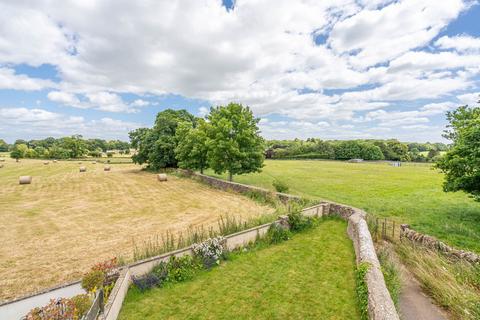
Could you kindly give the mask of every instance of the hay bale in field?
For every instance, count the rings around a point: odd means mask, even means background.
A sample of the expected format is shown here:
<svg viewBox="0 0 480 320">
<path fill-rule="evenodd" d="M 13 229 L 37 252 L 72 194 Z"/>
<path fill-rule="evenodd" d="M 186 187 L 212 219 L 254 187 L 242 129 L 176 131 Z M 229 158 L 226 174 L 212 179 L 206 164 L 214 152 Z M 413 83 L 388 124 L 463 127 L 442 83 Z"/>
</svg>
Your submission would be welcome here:
<svg viewBox="0 0 480 320">
<path fill-rule="evenodd" d="M 79 171 L 82 172 L 86 172 L 86 167 L 83 166 L 79 168 Z"/>
<path fill-rule="evenodd" d="M 96 161 L 91 162 L 94 164 L 96 164 Z"/>
<path fill-rule="evenodd" d="M 167 181 L 167 175 L 163 173 L 160 174 L 159 173 L 157 177 L 159 181 L 164 182 L 162 181 Z"/>
<path fill-rule="evenodd" d="M 49 163 L 49 161 L 44 161 L 43 163 L 44 165 L 48 165 Z"/>
<path fill-rule="evenodd" d="M 110 166 L 105 166 L 104 169 L 104 171 L 110 171 L 111 167 L 110 169 Z"/>
<path fill-rule="evenodd" d="M 1 158 L 0 161 L 1 162 L 5 162 L 5 159 Z"/>
<path fill-rule="evenodd" d="M 57 160 L 53 160 L 53 163 L 57 163 Z"/>
<path fill-rule="evenodd" d="M 0 168 L 3 168 L 5 166 L 2 164 L 0 164 Z"/>
<path fill-rule="evenodd" d="M 20 176 L 19 181 L 19 183 L 20 185 L 25 184 L 31 184 L 32 180 L 32 177 L 30 176 Z"/>
</svg>

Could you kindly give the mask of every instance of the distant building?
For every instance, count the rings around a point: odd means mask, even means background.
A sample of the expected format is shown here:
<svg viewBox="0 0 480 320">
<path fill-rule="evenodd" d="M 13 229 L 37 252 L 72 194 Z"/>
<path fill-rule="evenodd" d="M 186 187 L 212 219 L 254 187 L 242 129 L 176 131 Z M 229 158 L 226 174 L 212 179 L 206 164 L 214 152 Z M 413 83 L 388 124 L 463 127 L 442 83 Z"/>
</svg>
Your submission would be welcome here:
<svg viewBox="0 0 480 320">
<path fill-rule="evenodd" d="M 394 161 L 390 163 L 392 166 L 397 167 L 401 167 L 401 162 L 399 161 Z"/>
</svg>

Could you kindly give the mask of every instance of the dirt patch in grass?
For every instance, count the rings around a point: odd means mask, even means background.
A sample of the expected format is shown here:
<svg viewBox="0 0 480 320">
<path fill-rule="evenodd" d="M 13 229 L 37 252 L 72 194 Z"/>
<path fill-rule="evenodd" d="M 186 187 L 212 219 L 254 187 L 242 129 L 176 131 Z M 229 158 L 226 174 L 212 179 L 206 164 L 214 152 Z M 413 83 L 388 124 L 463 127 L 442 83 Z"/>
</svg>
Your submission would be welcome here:
<svg viewBox="0 0 480 320">
<path fill-rule="evenodd" d="M 141 171 L 139 166 L 128 164 L 111 165 L 112 171 L 104 173 L 102 164 L 84 163 L 87 168 L 87 173 L 80 173 L 78 162 L 61 162 L 43 165 L 43 161 L 22 160 L 19 164 L 8 158 L 0 176 L 0 249 L 0 300 L 13 298 L 61 283 L 77 279 L 94 263 L 114 256 L 132 257 L 133 241 L 140 242 L 154 235 L 160 235 L 169 230 L 175 232 L 194 226 L 215 224 L 222 214 L 245 218 L 272 212 L 272 208 L 259 205 L 247 198 L 231 193 L 219 191 L 188 179 L 182 179 L 170 176 L 168 182 L 159 183 L 154 174 Z M 19 175 L 33 175 L 32 185 L 18 185 Z"/>
</svg>

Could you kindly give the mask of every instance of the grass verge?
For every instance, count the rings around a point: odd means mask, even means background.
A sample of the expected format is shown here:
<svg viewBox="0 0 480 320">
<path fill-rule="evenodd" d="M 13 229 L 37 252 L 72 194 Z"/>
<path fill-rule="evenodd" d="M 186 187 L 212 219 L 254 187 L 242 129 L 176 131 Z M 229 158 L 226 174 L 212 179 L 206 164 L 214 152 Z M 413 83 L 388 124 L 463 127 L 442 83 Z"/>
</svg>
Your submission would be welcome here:
<svg viewBox="0 0 480 320">
<path fill-rule="evenodd" d="M 474 320 L 480 319 L 480 265 L 474 265 L 464 262 L 451 260 L 444 256 L 436 252 L 405 242 L 396 246 L 396 250 L 403 263 L 407 265 L 409 269 L 416 277 L 420 282 L 423 288 L 436 302 L 439 305 L 451 313 L 455 319 Z"/>
</svg>

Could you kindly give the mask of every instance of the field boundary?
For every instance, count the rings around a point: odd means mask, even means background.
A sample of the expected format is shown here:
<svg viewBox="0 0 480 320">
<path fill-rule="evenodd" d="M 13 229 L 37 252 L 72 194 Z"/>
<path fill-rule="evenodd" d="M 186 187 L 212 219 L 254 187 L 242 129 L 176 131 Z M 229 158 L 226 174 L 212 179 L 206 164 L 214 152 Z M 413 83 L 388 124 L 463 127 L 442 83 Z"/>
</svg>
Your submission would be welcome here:
<svg viewBox="0 0 480 320">
<path fill-rule="evenodd" d="M 243 194 L 251 192 L 256 192 L 260 193 L 265 196 L 269 196 L 273 195 L 283 202 L 296 201 L 301 201 L 301 197 L 294 195 L 283 193 L 276 192 L 272 191 L 262 188 L 254 186 L 233 182 L 228 181 L 202 174 L 190 170 L 180 169 L 176 171 L 183 175 L 188 177 L 197 179 L 204 183 L 205 183 L 212 187 L 223 190 L 231 190 Z"/>
<path fill-rule="evenodd" d="M 431 249 L 436 250 L 447 256 L 457 259 L 466 261 L 473 264 L 476 263 L 480 263 L 480 255 L 472 252 L 456 249 L 448 245 L 434 237 L 416 231 L 410 228 L 409 224 L 402 224 L 400 227 L 400 240 L 407 239 L 414 243 L 419 244 L 427 248 Z"/>
</svg>

